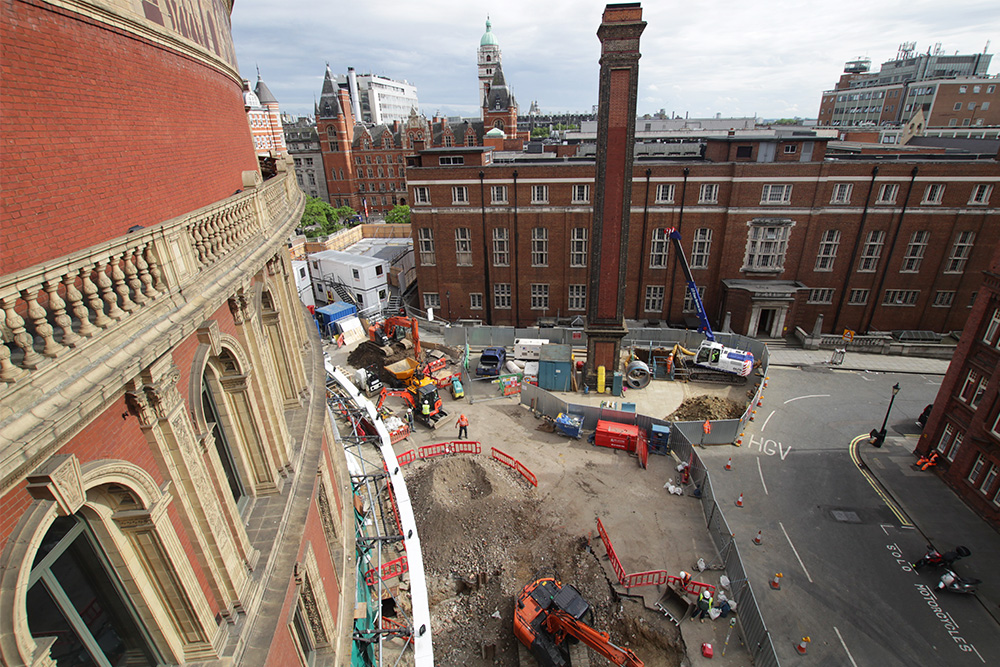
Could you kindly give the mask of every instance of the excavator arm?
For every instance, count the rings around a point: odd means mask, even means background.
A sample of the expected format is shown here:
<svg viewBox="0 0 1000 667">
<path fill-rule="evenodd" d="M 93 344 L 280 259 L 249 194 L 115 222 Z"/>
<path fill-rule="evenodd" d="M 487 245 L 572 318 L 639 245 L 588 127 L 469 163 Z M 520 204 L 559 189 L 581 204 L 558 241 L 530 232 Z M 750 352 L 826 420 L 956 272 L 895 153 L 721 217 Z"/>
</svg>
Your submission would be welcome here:
<svg viewBox="0 0 1000 667">
<path fill-rule="evenodd" d="M 386 319 L 383 326 L 388 336 L 395 326 L 401 326 L 409 329 L 414 346 L 414 358 L 419 361 L 422 357 L 418 329 L 418 322 L 416 318 L 411 318 L 399 316 L 394 316 Z"/>
<path fill-rule="evenodd" d="M 592 649 L 596 651 L 615 665 L 621 667 L 643 667 L 644 663 L 629 649 L 620 647 L 611 642 L 608 634 L 597 630 L 561 610 L 555 609 L 550 611 L 546 617 L 543 625 L 548 632 L 552 634 L 556 643 L 561 644 L 567 635 L 573 636 Z"/>
</svg>

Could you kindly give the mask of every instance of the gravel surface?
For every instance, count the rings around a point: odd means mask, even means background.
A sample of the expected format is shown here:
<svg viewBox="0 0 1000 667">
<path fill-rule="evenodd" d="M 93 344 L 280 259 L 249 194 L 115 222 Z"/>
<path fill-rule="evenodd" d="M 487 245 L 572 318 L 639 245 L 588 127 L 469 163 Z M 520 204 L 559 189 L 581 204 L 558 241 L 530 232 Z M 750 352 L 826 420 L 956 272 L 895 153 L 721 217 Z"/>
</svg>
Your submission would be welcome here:
<svg viewBox="0 0 1000 667">
<path fill-rule="evenodd" d="M 512 632 L 514 598 L 535 576 L 553 576 L 578 588 L 593 607 L 593 626 L 610 634 L 612 642 L 634 649 L 648 667 L 673 667 L 680 664 L 684 655 L 678 632 L 659 615 L 646 609 L 639 603 L 615 593 L 585 536 L 567 534 L 557 523 L 558 508 L 548 508 L 520 475 L 484 455 L 457 455 L 418 461 L 405 469 L 422 544 L 431 608 L 436 663 L 443 665 L 518 665 L 518 642 Z M 611 664 L 591 651 L 591 665 Z"/>
</svg>

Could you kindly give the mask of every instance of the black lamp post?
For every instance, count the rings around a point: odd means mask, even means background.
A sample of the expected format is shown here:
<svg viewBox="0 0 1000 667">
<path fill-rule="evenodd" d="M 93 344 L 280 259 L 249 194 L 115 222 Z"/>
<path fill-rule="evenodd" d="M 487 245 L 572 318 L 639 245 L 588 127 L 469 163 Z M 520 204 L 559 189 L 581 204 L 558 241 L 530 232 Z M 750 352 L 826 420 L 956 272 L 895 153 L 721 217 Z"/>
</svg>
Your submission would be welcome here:
<svg viewBox="0 0 1000 667">
<path fill-rule="evenodd" d="M 870 433 L 870 443 L 875 447 L 880 447 L 883 445 L 886 435 L 886 428 L 887 422 L 894 400 L 900 389 L 898 381 L 892 388 L 892 394 L 882 426 L 880 430 L 872 430 Z"/>
<path fill-rule="evenodd" d="M 446 290 L 446 300 L 448 316 L 448 320 L 450 321 L 451 319 L 450 298 L 450 290 Z"/>
</svg>

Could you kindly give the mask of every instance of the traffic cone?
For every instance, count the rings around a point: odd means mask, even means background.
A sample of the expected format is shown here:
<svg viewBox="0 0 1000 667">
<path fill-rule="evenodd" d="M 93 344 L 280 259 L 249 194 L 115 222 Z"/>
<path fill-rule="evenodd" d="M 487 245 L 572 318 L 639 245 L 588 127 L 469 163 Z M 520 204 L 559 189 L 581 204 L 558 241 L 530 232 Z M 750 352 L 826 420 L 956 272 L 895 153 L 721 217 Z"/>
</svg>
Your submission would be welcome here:
<svg viewBox="0 0 1000 667">
<path fill-rule="evenodd" d="M 762 400 L 763 394 L 761 394 L 758 398 L 757 404 L 756 405 L 757 407 L 761 407 L 762 405 Z"/>
<path fill-rule="evenodd" d="M 757 536 L 753 539 L 753 543 L 756 545 L 761 545 L 762 543 L 762 531 L 759 530 Z"/>
<path fill-rule="evenodd" d="M 730 456 L 725 466 L 725 470 L 730 471 L 728 470 L 732 470 L 732 460 Z"/>
<path fill-rule="evenodd" d="M 776 573 L 772 579 L 770 583 L 771 588 L 775 590 L 780 590 L 780 580 L 783 576 L 783 573 Z"/>
<path fill-rule="evenodd" d="M 795 647 L 799 654 L 805 655 L 807 652 L 807 645 L 812 640 L 808 637 L 803 637 L 801 642 Z"/>
<path fill-rule="evenodd" d="M 736 446 L 741 446 L 742 444 L 742 439 L 744 435 L 744 433 L 740 433 L 735 443 Z"/>
<path fill-rule="evenodd" d="M 767 382 L 769 378 L 767 375 L 764 379 L 763 385 L 766 389 L 767 385 Z"/>
<path fill-rule="evenodd" d="M 741 493 L 735 503 L 736 507 L 741 508 L 743 507 L 743 494 Z"/>
<path fill-rule="evenodd" d="M 753 410 L 751 413 L 749 420 L 751 422 L 753 422 L 756 414 L 756 410 Z"/>
</svg>

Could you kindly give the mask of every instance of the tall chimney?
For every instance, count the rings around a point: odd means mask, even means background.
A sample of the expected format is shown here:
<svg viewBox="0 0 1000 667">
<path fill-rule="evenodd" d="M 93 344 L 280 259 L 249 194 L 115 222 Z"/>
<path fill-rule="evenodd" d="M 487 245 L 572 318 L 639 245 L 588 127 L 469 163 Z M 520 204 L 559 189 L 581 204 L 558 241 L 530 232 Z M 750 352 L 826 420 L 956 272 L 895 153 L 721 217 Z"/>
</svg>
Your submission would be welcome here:
<svg viewBox="0 0 1000 667">
<path fill-rule="evenodd" d="M 621 341 L 627 332 L 624 320 L 625 285 L 628 260 L 629 226 L 638 76 L 639 39 L 646 25 L 639 3 L 607 5 L 597 34 L 602 44 L 600 71 L 595 194 L 592 225 L 594 239 L 592 244 L 586 329 L 588 341 L 585 381 L 590 386 L 596 386 L 597 368 L 602 365 L 609 377 L 619 369 Z"/>
</svg>

